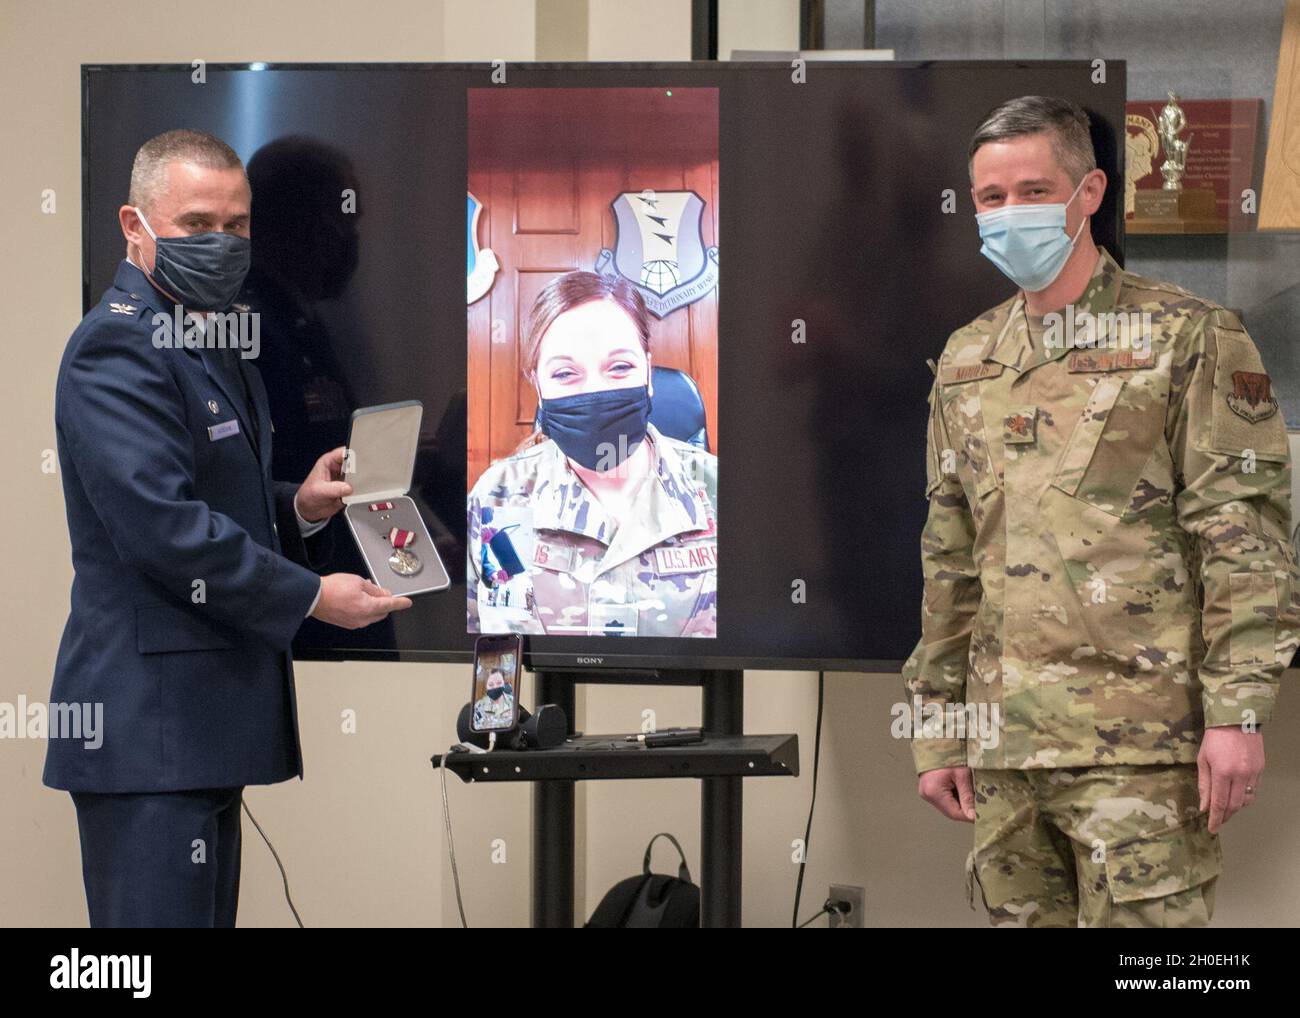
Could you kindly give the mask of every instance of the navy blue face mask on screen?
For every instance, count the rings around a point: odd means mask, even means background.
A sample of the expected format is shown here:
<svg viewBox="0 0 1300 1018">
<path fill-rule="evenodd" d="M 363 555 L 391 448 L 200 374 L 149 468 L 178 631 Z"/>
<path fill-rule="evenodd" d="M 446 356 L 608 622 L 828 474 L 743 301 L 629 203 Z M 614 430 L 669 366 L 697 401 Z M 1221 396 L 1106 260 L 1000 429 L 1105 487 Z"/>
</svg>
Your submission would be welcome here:
<svg viewBox="0 0 1300 1018">
<path fill-rule="evenodd" d="M 155 261 L 152 279 L 186 307 L 197 310 L 223 312 L 234 302 L 249 270 L 251 259 L 251 242 L 248 238 L 229 233 L 212 232 L 188 236 L 158 237 L 137 207 L 141 222 L 155 243 Z"/>
<path fill-rule="evenodd" d="M 587 469 L 609 470 L 619 465 L 632 454 L 646 436 L 651 404 L 648 386 L 635 386 L 541 400 L 541 429 L 567 456 Z"/>
</svg>

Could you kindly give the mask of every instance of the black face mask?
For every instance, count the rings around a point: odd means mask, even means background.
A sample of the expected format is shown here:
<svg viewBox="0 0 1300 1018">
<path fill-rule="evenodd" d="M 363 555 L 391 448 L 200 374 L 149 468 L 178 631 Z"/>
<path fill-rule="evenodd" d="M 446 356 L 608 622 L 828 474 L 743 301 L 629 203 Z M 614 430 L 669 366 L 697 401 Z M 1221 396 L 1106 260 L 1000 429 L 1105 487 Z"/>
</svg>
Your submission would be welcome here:
<svg viewBox="0 0 1300 1018">
<path fill-rule="evenodd" d="M 488 688 L 487 693 L 488 697 L 493 701 L 497 700 L 508 691 L 508 686 L 501 686 L 493 688 Z"/>
<path fill-rule="evenodd" d="M 651 404 L 647 386 L 636 386 L 541 400 L 541 429 L 567 456 L 588 469 L 607 471 L 619 465 L 633 453 L 646 436 Z"/>
<path fill-rule="evenodd" d="M 228 233 L 212 232 L 188 236 L 157 237 L 140 210 L 136 209 L 142 224 L 155 242 L 155 260 L 152 278 L 157 285 L 190 309 L 205 311 L 224 312 L 235 300 L 249 270 L 251 258 L 251 241 L 247 238 Z"/>
</svg>

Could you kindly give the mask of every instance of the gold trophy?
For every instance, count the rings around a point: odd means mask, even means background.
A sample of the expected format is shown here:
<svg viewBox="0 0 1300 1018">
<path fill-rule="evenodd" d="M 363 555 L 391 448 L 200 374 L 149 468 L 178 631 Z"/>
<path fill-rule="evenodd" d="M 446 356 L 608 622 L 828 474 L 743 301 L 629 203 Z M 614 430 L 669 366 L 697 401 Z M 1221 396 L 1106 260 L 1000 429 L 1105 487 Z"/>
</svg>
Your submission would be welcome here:
<svg viewBox="0 0 1300 1018">
<path fill-rule="evenodd" d="M 1161 173 L 1164 180 L 1163 190 L 1182 191 L 1181 182 L 1186 170 L 1186 158 L 1187 150 L 1193 135 L 1189 135 L 1185 140 L 1179 137 L 1186 126 L 1186 118 L 1184 112 L 1177 104 L 1177 95 L 1168 91 L 1169 101 L 1162 109 L 1158 119 L 1157 130 L 1166 159 L 1161 168 Z"/>
<path fill-rule="evenodd" d="M 1129 231 L 1136 233 L 1201 233 L 1226 232 L 1227 222 L 1218 215 L 1215 191 L 1205 188 L 1185 188 L 1183 184 L 1189 147 L 1194 134 L 1181 137 L 1188 124 L 1175 92 L 1170 90 L 1168 103 L 1162 108 L 1157 119 L 1156 132 L 1164 159 L 1160 169 L 1164 183 L 1161 189 L 1137 189 L 1134 195 L 1135 217 L 1128 222 Z"/>
</svg>

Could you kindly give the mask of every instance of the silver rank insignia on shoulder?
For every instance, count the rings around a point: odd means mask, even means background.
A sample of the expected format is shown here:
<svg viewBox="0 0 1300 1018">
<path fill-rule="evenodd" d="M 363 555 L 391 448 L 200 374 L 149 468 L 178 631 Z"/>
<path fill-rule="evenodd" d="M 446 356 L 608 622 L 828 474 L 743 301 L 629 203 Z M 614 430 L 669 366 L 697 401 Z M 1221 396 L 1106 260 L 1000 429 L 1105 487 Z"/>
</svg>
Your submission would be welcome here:
<svg viewBox="0 0 1300 1018">
<path fill-rule="evenodd" d="M 109 306 L 112 313 L 128 315 L 134 314 L 137 309 L 134 305 L 116 302 L 111 302 Z"/>
<path fill-rule="evenodd" d="M 211 413 L 215 415 L 219 413 L 219 406 L 215 400 L 210 400 L 207 402 L 207 406 Z"/>
</svg>

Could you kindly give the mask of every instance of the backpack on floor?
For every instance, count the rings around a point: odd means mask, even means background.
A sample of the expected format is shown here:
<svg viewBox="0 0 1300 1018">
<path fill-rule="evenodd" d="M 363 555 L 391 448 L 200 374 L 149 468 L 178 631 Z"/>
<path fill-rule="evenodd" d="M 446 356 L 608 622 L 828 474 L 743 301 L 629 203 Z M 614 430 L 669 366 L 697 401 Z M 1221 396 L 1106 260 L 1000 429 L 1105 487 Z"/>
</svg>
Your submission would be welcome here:
<svg viewBox="0 0 1300 1018">
<path fill-rule="evenodd" d="M 642 873 L 620 881 L 605 895 L 584 928 L 699 928 L 700 890 L 691 880 L 684 853 L 676 838 L 671 833 L 661 832 L 651 839 L 645 850 Z M 651 873 L 651 852 L 655 841 L 661 837 L 667 837 L 676 848 L 681 859 L 677 877 Z"/>
</svg>

